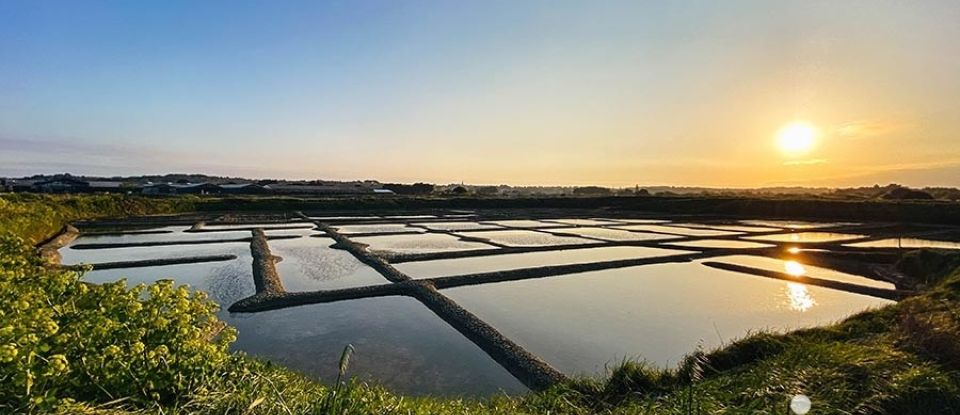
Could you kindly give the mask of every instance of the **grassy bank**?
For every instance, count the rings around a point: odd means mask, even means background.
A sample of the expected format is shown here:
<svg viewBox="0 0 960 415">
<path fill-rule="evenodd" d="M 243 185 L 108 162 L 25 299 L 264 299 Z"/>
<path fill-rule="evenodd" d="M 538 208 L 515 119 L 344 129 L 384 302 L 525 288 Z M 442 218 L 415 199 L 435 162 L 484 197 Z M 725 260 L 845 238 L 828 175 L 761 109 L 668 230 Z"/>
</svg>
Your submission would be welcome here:
<svg viewBox="0 0 960 415">
<path fill-rule="evenodd" d="M 66 224 L 76 220 L 112 217 L 120 217 L 188 212 L 202 209 L 202 205 L 210 201 L 195 197 L 184 196 L 173 198 L 152 198 L 116 195 L 88 195 L 80 196 L 19 193 L 0 195 L 0 231 L 15 234 L 34 244 L 49 236 Z"/>
<path fill-rule="evenodd" d="M 112 196 L 70 197 L 21 195 L 0 197 L 0 412 L 127 413 L 392 414 L 489 414 L 787 413 L 787 401 L 796 392 L 811 396 L 816 413 L 911 414 L 960 413 L 960 283 L 960 255 L 920 250 L 907 255 L 898 266 L 925 288 L 924 294 L 885 308 L 862 313 L 836 325 L 779 335 L 759 333 L 714 351 L 694 352 L 677 370 L 654 370 L 639 362 L 624 362 L 603 379 L 578 379 L 543 392 L 521 397 L 496 397 L 480 401 L 403 397 L 374 386 L 352 382 L 336 389 L 267 363 L 225 351 L 232 333 L 220 327 L 204 295 L 191 295 L 164 284 L 128 290 L 115 283 L 92 287 L 79 283 L 77 273 L 43 268 L 29 247 L 70 221 L 87 218 L 227 209 L 231 201 L 215 199 L 185 198 L 155 199 Z"/>
</svg>

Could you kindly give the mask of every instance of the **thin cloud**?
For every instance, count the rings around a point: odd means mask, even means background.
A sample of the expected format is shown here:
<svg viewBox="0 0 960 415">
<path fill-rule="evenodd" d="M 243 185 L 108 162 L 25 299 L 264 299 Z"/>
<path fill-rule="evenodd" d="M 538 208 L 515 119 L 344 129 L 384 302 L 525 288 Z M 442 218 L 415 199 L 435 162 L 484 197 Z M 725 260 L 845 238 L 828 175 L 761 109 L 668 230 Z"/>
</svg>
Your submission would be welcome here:
<svg viewBox="0 0 960 415">
<path fill-rule="evenodd" d="M 833 130 L 835 136 L 848 139 L 860 139 L 887 135 L 902 132 L 912 127 L 913 123 L 898 119 L 865 119 L 844 123 L 836 126 Z"/>
<path fill-rule="evenodd" d="M 927 172 L 932 171 L 951 172 L 960 169 L 960 157 L 945 159 L 946 160 L 906 163 L 898 163 L 882 165 L 857 167 L 850 166 L 851 173 L 814 177 L 802 181 L 803 184 L 820 183 L 836 185 L 840 183 L 852 184 L 868 182 L 887 181 L 896 182 L 905 175 L 909 173 Z"/>
<path fill-rule="evenodd" d="M 789 166 L 799 166 L 814 165 L 818 165 L 827 163 L 827 159 L 811 159 L 807 160 L 797 160 L 785 161 L 782 165 Z"/>
</svg>

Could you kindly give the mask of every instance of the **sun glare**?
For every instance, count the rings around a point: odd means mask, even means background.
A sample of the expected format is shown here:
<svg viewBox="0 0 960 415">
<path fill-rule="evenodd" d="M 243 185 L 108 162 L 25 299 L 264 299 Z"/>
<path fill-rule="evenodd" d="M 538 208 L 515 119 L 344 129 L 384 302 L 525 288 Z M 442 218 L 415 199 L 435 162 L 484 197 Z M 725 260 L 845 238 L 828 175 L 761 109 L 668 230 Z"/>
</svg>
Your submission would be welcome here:
<svg viewBox="0 0 960 415">
<path fill-rule="evenodd" d="M 804 276 L 806 273 L 806 271 L 802 264 L 795 261 L 786 261 L 784 264 L 785 272 L 790 275 L 795 276 Z"/>
<path fill-rule="evenodd" d="M 791 309 L 801 312 L 805 312 L 818 303 L 816 301 L 812 296 L 805 285 L 791 282 L 787 282 L 787 294 Z"/>
<path fill-rule="evenodd" d="M 808 153 L 814 146 L 817 134 L 816 128 L 809 123 L 801 121 L 795 121 L 783 127 L 777 134 L 778 145 L 783 153 L 790 156 L 796 156 Z"/>
</svg>

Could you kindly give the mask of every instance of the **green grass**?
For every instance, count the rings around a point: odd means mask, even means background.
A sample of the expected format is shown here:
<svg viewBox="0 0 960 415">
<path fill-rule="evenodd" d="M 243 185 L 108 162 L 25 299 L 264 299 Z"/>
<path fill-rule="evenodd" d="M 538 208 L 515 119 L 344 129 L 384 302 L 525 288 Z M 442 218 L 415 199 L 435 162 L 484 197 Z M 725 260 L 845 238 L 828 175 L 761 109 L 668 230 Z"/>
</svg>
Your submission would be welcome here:
<svg viewBox="0 0 960 415">
<path fill-rule="evenodd" d="M 200 209 L 203 204 L 208 202 L 201 198 L 187 196 L 172 198 L 152 198 L 132 196 L 103 194 L 99 195 L 60 195 L 18 193 L 14 194 L 0 194 L 0 231 L 14 234 L 32 243 L 38 242 L 60 229 L 64 225 L 76 220 L 110 217 L 120 217 L 172 213 L 188 212 Z"/>
<path fill-rule="evenodd" d="M 789 399 L 800 392 L 811 397 L 816 414 L 897 414 L 960 413 L 960 255 L 934 251 L 916 251 L 905 256 L 899 265 L 925 293 L 885 308 L 864 312 L 835 325 L 783 334 L 757 333 L 716 350 L 692 353 L 676 370 L 660 370 L 639 362 L 623 362 L 602 378 L 578 378 L 545 391 L 518 397 L 500 396 L 479 400 L 400 396 L 378 386 L 350 380 L 341 387 L 326 386 L 283 368 L 236 353 L 225 362 L 216 381 L 199 382 L 186 393 L 169 400 L 153 401 L 134 396 L 86 401 L 84 396 L 73 396 L 74 403 L 62 402 L 57 409 L 63 413 L 142 414 L 213 414 L 236 413 L 265 414 L 548 414 L 596 414 L 787 413 Z M 71 220 L 104 216 L 123 216 L 224 208 L 225 200 L 188 198 L 153 199 L 110 196 L 71 197 L 19 195 L 0 197 L 0 232 L 15 233 L 35 243 Z"/>
</svg>

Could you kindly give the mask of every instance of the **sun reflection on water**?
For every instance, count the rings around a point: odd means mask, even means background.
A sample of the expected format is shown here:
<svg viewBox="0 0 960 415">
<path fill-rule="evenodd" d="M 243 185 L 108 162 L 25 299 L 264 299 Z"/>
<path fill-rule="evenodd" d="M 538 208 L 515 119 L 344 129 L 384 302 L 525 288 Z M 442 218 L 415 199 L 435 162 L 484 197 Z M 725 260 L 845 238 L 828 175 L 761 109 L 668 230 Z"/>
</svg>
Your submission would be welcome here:
<svg viewBox="0 0 960 415">
<path fill-rule="evenodd" d="M 806 285 L 798 283 L 788 282 L 787 285 L 787 295 L 790 303 L 789 305 L 792 310 L 803 312 L 808 310 L 817 304 L 815 299 L 810 294 Z"/>
<path fill-rule="evenodd" d="M 792 276 L 803 276 L 807 273 L 803 265 L 796 261 L 784 261 L 784 268 L 786 273 Z"/>
</svg>

